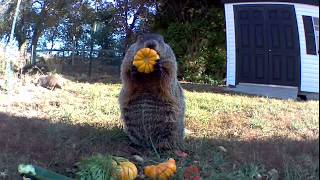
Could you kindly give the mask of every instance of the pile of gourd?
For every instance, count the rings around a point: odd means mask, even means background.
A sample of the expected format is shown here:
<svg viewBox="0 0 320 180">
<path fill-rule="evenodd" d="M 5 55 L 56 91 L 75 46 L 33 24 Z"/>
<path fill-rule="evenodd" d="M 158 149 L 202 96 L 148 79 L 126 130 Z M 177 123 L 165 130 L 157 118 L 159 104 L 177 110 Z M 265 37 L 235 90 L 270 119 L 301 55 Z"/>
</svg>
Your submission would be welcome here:
<svg viewBox="0 0 320 180">
<path fill-rule="evenodd" d="M 110 176 L 111 174 L 111 179 L 118 180 L 135 180 L 138 176 L 138 170 L 135 164 L 131 162 L 127 159 L 121 157 L 111 156 L 112 162 L 112 168 L 110 168 L 111 171 Z M 176 167 L 176 163 L 174 159 L 171 158 L 166 161 L 155 165 L 150 165 L 146 166 L 143 168 L 143 172 L 144 176 L 151 180 L 167 180 L 175 174 L 177 169 Z M 97 177 L 93 177 L 91 176 L 98 173 L 91 173 L 89 178 L 83 178 L 84 180 L 89 179 L 98 179 Z M 108 179 L 107 175 L 105 178 L 101 178 L 101 180 L 106 180 Z"/>
<path fill-rule="evenodd" d="M 135 164 L 131 162 L 126 158 L 108 155 L 103 155 L 105 156 L 99 154 L 85 159 L 79 162 L 79 170 L 76 174 L 76 179 L 83 180 L 135 180 L 138 176 L 138 170 Z M 143 168 L 143 173 L 145 177 L 151 180 L 167 180 L 171 177 L 176 173 L 176 163 L 174 159 L 170 158 L 170 159 L 164 162 L 153 165 L 148 165 Z M 31 178 L 35 180 L 73 180 L 70 178 L 46 169 L 39 167 L 31 165 L 27 165 L 21 164 L 18 168 L 18 172 L 24 177 Z"/>
</svg>

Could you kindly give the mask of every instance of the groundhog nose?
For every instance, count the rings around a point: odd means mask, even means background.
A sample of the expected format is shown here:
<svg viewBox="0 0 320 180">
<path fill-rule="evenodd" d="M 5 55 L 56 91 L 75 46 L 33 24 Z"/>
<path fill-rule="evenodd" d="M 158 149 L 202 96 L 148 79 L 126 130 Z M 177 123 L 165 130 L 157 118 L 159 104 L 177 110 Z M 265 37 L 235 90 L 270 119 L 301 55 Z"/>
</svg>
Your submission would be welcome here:
<svg viewBox="0 0 320 180">
<path fill-rule="evenodd" d="M 145 43 L 145 47 L 156 50 L 157 43 L 155 41 L 151 40 L 150 41 L 146 41 Z"/>
</svg>

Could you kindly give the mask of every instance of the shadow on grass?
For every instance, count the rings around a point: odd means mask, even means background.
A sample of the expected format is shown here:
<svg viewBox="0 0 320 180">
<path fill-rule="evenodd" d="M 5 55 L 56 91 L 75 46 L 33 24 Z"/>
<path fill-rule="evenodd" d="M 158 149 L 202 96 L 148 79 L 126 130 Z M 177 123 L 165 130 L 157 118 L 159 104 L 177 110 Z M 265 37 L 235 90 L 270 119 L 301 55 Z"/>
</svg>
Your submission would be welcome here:
<svg viewBox="0 0 320 180">
<path fill-rule="evenodd" d="M 319 179 L 319 138 L 314 139 L 296 140 L 278 137 L 273 137 L 275 138 L 260 140 L 262 139 L 254 139 L 249 141 L 236 139 L 223 139 L 215 138 L 217 139 L 205 138 L 201 139 L 195 138 L 188 138 L 186 141 L 187 149 L 193 149 L 191 153 L 198 152 L 199 159 L 207 162 L 201 162 L 210 166 L 209 171 L 217 173 L 208 179 L 219 179 L 219 174 L 225 176 L 233 174 L 235 175 L 231 177 L 235 177 L 239 169 L 247 168 L 244 173 L 248 173 L 247 176 L 250 177 L 248 167 L 253 166 L 258 169 L 251 169 L 251 175 L 258 171 L 261 175 L 267 175 L 271 169 L 276 169 L 279 173 L 281 179 Z M 225 177 L 224 179 L 230 179 Z"/>
<path fill-rule="evenodd" d="M 18 179 L 17 168 L 18 164 L 22 163 L 35 164 L 47 168 L 55 170 L 58 172 L 68 175 L 72 175 L 72 172 L 68 172 L 82 156 L 88 156 L 95 153 L 105 153 L 107 152 L 127 156 L 133 154 L 139 154 L 139 152 L 129 146 L 127 138 L 120 127 L 106 128 L 98 128 L 87 125 L 70 125 L 66 123 L 54 123 L 47 119 L 42 119 L 21 117 L 11 116 L 0 112 L 0 172 L 7 172 L 8 176 L 7 179 Z M 0 179 L 5 178 L 0 176 Z"/>
<path fill-rule="evenodd" d="M 186 91 L 196 92 L 213 93 L 233 93 L 230 91 L 228 91 L 223 88 L 223 86 L 215 86 L 207 84 L 194 83 L 188 82 L 180 82 L 181 85 L 183 89 L 188 90 Z"/>
<path fill-rule="evenodd" d="M 79 161 L 81 157 L 89 156 L 96 153 L 108 153 L 125 157 L 130 158 L 135 154 L 152 157 L 152 152 L 148 155 L 144 152 L 131 147 L 127 138 L 120 127 L 109 127 L 99 128 L 87 125 L 71 125 L 59 122 L 57 123 L 52 122 L 48 119 L 42 119 L 11 116 L 0 112 L 0 172 L 7 172 L 0 179 L 20 179 L 16 171 L 18 164 L 23 163 L 33 164 L 56 171 L 71 177 L 74 175 L 74 164 Z M 293 176 L 303 178 L 319 173 L 319 138 L 310 140 L 303 140 L 297 141 L 284 138 L 277 138 L 262 140 L 241 141 L 237 139 L 220 138 L 201 138 L 187 137 L 185 150 L 189 155 L 187 162 L 173 154 L 164 154 L 164 156 L 170 156 L 176 158 L 177 162 L 180 167 L 184 167 L 189 164 L 194 164 L 199 163 L 204 173 L 203 176 L 209 179 L 213 177 L 212 172 L 218 173 L 219 172 L 227 174 L 220 174 L 222 177 L 243 166 L 247 164 L 261 164 L 267 169 L 276 168 L 282 177 L 288 177 L 288 173 L 294 167 Z M 218 147 L 223 146 L 228 152 L 221 152 Z"/>
<path fill-rule="evenodd" d="M 92 74 L 90 77 L 85 74 L 67 73 L 61 73 L 58 75 L 62 75 L 65 78 L 71 81 L 75 82 L 88 83 L 93 84 L 97 83 L 112 84 L 120 84 L 121 82 L 120 76 L 117 74 L 104 73 L 98 74 Z"/>
<path fill-rule="evenodd" d="M 186 82 L 181 82 L 182 87 L 187 91 L 205 93 L 213 93 L 224 94 L 241 96 L 248 97 L 254 97 L 254 98 L 258 97 L 262 98 L 266 98 L 267 96 L 256 94 L 247 93 L 243 92 L 237 92 L 230 89 L 230 90 L 225 86 L 215 86 L 207 84 L 190 83 Z M 285 100 L 284 98 L 278 97 L 267 97 L 270 99 Z M 297 99 L 291 99 L 293 100 L 300 101 L 303 99 L 295 98 Z"/>
<path fill-rule="evenodd" d="M 75 69 L 64 70 L 64 71 L 59 74 L 70 80 L 76 82 L 83 82 L 92 84 L 97 83 L 101 83 L 116 84 L 121 83 L 120 76 L 120 71 L 118 66 L 105 66 L 101 69 L 97 68 L 93 69 L 91 75 L 89 75 L 89 73 L 85 71 L 78 71 Z"/>
<path fill-rule="evenodd" d="M 222 85 L 218 86 L 211 85 L 207 84 L 202 84 L 185 82 L 181 82 L 181 87 L 182 85 L 183 89 L 191 92 L 206 93 L 212 93 L 226 95 L 233 95 L 247 97 L 255 98 L 258 97 L 263 97 L 265 96 L 261 96 L 252 94 L 237 92 L 230 90 L 225 86 Z M 271 99 L 275 99 L 277 98 L 273 98 Z"/>
</svg>

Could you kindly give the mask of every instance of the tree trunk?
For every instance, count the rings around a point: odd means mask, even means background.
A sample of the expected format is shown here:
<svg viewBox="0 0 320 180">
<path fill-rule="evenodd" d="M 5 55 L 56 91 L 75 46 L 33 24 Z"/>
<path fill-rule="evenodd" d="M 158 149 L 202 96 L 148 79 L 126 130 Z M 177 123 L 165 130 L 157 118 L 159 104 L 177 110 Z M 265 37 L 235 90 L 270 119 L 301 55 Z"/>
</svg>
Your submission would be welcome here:
<svg viewBox="0 0 320 180">
<path fill-rule="evenodd" d="M 76 40 L 74 35 L 73 37 L 72 46 L 72 68 L 74 68 L 75 62 L 74 63 L 75 59 L 74 61 L 75 55 L 75 50 L 76 46 L 75 48 L 76 44 Z"/>
<path fill-rule="evenodd" d="M 124 50 L 126 51 L 129 47 L 130 40 L 132 35 L 133 29 L 135 26 L 137 20 L 143 9 L 143 5 L 140 5 L 139 7 L 133 16 L 133 19 L 131 24 L 129 26 L 128 21 L 127 12 L 125 13 L 126 15 L 127 20 L 126 21 L 126 32 L 125 41 L 124 46 L 125 44 Z M 126 6 L 126 11 L 128 11 L 128 9 Z"/>
<path fill-rule="evenodd" d="M 93 41 L 91 40 L 90 50 L 89 65 L 88 77 L 91 77 L 92 71 L 92 64 L 93 56 L 92 58 L 93 48 Z"/>
<path fill-rule="evenodd" d="M 40 36 L 39 37 L 40 32 L 39 34 L 39 29 L 36 25 L 34 32 L 34 34 L 33 34 L 31 43 L 32 49 L 32 56 L 33 54 L 31 62 L 33 64 L 37 63 L 36 62 L 36 50 L 38 41 Z"/>
<path fill-rule="evenodd" d="M 51 40 L 51 46 L 50 51 L 51 49 L 50 53 L 51 55 L 54 45 L 54 41 L 55 35 L 52 35 L 51 38 L 50 42 Z"/>
</svg>

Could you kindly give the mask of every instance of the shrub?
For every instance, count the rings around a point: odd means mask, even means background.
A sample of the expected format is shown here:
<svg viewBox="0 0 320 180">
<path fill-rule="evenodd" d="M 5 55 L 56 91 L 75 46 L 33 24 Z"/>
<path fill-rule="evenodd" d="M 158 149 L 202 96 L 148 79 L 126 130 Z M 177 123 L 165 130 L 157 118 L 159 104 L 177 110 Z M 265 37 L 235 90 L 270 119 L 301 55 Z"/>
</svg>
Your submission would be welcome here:
<svg viewBox="0 0 320 180">
<path fill-rule="evenodd" d="M 176 55 L 179 69 L 178 74 L 185 80 L 196 82 L 205 83 L 216 84 L 220 83 L 225 76 L 226 57 L 225 52 L 225 39 L 223 10 L 212 7 L 206 14 L 205 18 L 200 13 L 198 16 L 194 16 L 190 22 L 173 22 L 169 23 L 168 28 L 164 30 L 163 34 L 166 40 L 173 49 Z"/>
</svg>

